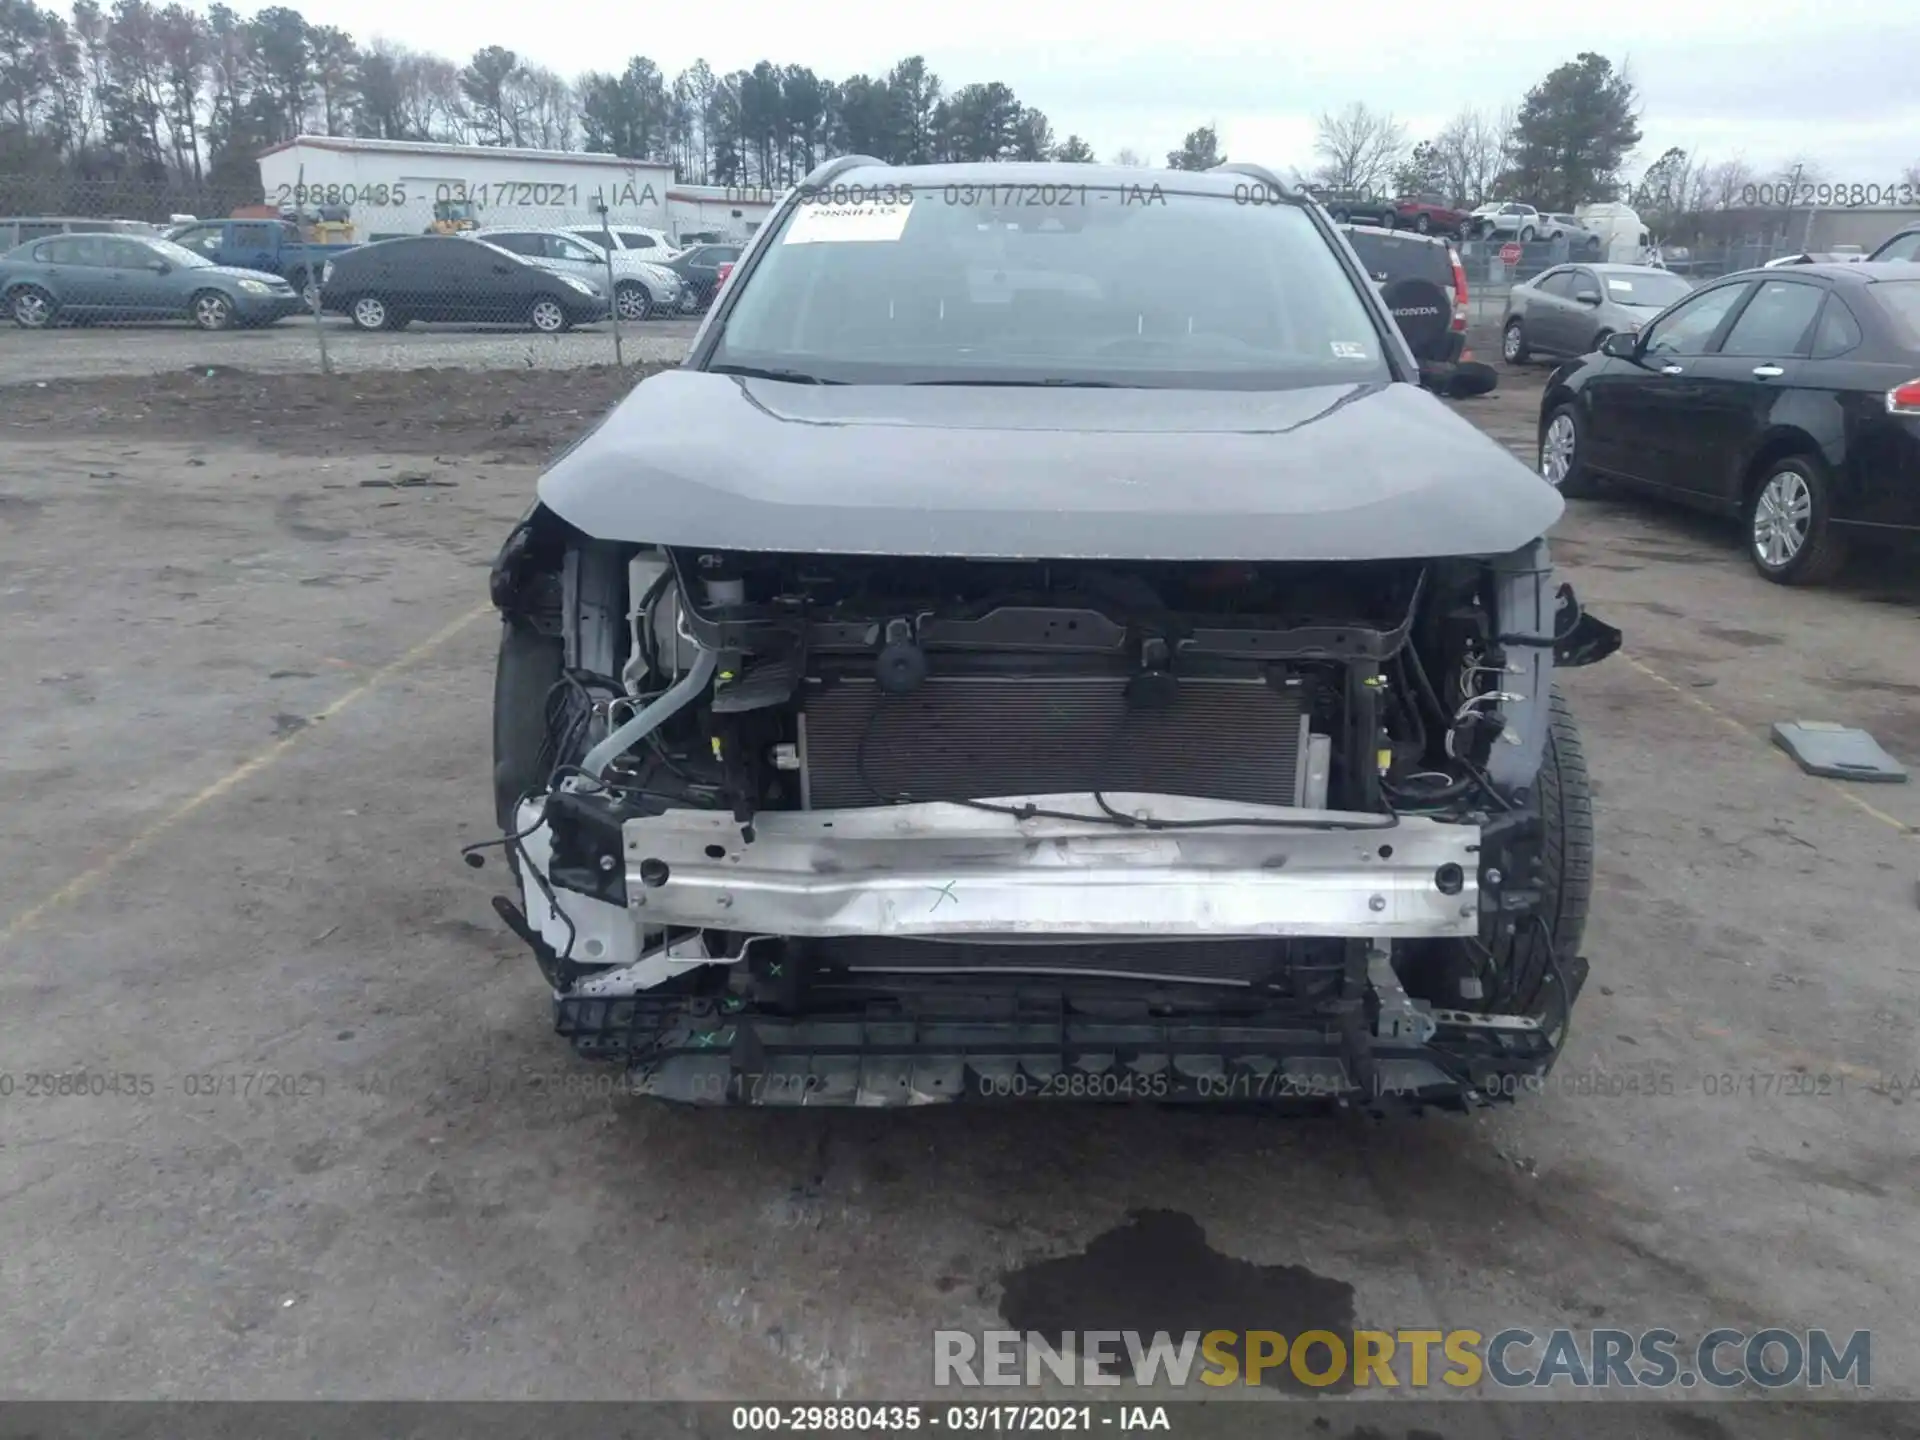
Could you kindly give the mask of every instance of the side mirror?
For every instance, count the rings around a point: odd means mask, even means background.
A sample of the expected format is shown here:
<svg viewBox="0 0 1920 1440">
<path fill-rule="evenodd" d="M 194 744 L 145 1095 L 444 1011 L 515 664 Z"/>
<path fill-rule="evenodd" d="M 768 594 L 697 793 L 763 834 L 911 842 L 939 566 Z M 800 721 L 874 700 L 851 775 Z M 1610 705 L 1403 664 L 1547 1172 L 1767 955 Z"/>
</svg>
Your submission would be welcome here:
<svg viewBox="0 0 1920 1440">
<path fill-rule="evenodd" d="M 1612 358 L 1631 359 L 1637 358 L 1639 347 L 1639 337 L 1635 334 L 1624 332 L 1617 332 L 1606 337 L 1601 347 L 1601 353 Z"/>
<path fill-rule="evenodd" d="M 1601 303 L 1602 297 L 1598 291 L 1584 290 L 1576 293 L 1575 298 L 1576 302 L 1585 305 L 1597 307 Z"/>
</svg>

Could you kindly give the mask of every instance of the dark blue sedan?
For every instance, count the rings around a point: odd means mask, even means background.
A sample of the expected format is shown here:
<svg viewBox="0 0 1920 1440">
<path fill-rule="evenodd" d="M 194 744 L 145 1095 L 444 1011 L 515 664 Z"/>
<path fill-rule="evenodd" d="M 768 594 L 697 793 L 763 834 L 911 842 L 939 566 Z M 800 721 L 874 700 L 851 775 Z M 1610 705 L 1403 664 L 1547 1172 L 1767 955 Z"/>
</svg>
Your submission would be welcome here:
<svg viewBox="0 0 1920 1440">
<path fill-rule="evenodd" d="M 0 300 L 17 325 L 26 329 L 45 329 L 61 319 L 127 321 L 186 318 L 205 331 L 270 324 L 301 309 L 300 297 L 282 276 L 217 265 L 186 248 L 156 237 L 93 233 L 56 236 L 29 242 L 0 257 Z"/>
</svg>

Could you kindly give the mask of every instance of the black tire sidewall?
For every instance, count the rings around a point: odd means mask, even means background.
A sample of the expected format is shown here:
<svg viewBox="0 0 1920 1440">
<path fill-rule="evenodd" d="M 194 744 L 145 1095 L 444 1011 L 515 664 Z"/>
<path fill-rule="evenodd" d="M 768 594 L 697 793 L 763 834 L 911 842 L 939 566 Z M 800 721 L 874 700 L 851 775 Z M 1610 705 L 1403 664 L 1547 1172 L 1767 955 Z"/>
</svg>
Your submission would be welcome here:
<svg viewBox="0 0 1920 1440">
<path fill-rule="evenodd" d="M 1530 352 L 1525 335 L 1524 322 L 1518 317 L 1513 317 L 1503 329 L 1502 357 L 1508 364 L 1519 365 L 1526 364 L 1530 357 Z M 1518 334 L 1518 344 L 1510 357 L 1505 337 L 1510 334 Z"/>
<path fill-rule="evenodd" d="M 513 807 L 520 794 L 542 787 L 547 777 L 538 773 L 541 751 L 547 739 L 546 705 L 549 693 L 561 677 L 565 658 L 564 642 L 558 637 L 544 635 L 522 618 L 504 618 L 496 667 L 493 719 L 493 774 L 497 816 L 503 830 L 514 830 Z"/>
<path fill-rule="evenodd" d="M 1540 918 L 1545 922 L 1564 976 L 1567 961 L 1579 954 L 1590 909 L 1595 851 L 1590 780 L 1577 724 L 1557 684 L 1550 691 L 1547 742 L 1530 802 L 1541 818 Z M 1544 976 L 1552 972 L 1539 955 L 1540 929 L 1529 923 L 1511 937 L 1483 932 L 1482 944 L 1502 961 L 1502 973 Z M 1543 978 L 1524 987 L 1516 998 L 1521 1004 L 1537 1010 L 1553 1008 L 1541 1002 L 1547 984 Z"/>
<path fill-rule="evenodd" d="M 1832 530 L 1831 482 L 1824 466 L 1808 456 L 1793 456 L 1767 463 L 1755 481 L 1743 513 L 1743 542 L 1750 562 L 1763 578 L 1784 585 L 1814 584 L 1831 577 L 1843 560 L 1843 541 Z M 1807 536 L 1799 551 L 1786 565 L 1773 569 L 1762 562 L 1754 546 L 1753 525 L 1762 492 L 1768 479 L 1786 469 L 1797 471 L 1807 483 L 1812 509 Z"/>
<path fill-rule="evenodd" d="M 1569 401 L 1556 407 L 1549 415 L 1540 432 L 1540 446 L 1544 447 L 1546 433 L 1554 421 L 1563 415 L 1569 418 L 1574 434 L 1574 453 L 1567 473 L 1557 491 L 1565 498 L 1589 498 L 1598 492 L 1598 484 L 1584 461 L 1586 438 L 1584 421 L 1577 405 Z"/>
</svg>

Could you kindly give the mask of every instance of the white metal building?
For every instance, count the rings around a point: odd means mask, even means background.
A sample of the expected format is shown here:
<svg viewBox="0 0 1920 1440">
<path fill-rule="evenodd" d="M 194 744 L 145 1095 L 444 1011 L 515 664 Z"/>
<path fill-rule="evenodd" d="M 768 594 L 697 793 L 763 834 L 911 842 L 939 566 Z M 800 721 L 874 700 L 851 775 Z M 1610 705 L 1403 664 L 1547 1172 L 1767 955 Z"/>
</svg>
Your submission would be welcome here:
<svg viewBox="0 0 1920 1440">
<path fill-rule="evenodd" d="M 769 216 L 783 192 L 764 187 L 704 186 L 676 184 L 667 192 L 670 234 L 677 240 L 688 235 L 715 236 L 744 243 Z"/>
<path fill-rule="evenodd" d="M 301 136 L 263 153 L 258 161 L 266 204 L 346 205 L 360 240 L 426 232 L 435 219 L 435 207 L 470 206 L 477 223 L 550 226 L 596 224 L 604 202 L 610 222 L 674 232 L 668 213 L 674 173 L 669 165 L 599 154 L 335 137 Z"/>
</svg>

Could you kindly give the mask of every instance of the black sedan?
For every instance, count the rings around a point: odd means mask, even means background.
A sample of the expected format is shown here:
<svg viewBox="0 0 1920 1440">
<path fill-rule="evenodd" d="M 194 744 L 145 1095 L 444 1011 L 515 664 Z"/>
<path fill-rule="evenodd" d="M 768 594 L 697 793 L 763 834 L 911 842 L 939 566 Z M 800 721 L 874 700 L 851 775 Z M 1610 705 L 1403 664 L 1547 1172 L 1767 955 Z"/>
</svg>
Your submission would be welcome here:
<svg viewBox="0 0 1920 1440">
<path fill-rule="evenodd" d="M 326 263 L 320 296 L 324 310 L 344 314 L 363 330 L 397 330 L 414 320 L 521 324 L 549 334 L 607 317 L 609 306 L 604 284 L 581 276 L 561 274 L 484 241 L 466 236 L 428 236 L 391 239 L 357 247 Z"/>
<path fill-rule="evenodd" d="M 1599 351 L 1553 372 L 1543 396 L 1539 428 L 1541 474 L 1569 496 L 1588 495 L 1617 480 L 1743 520 L 1750 558 L 1763 576 L 1778 583 L 1813 583 L 1836 573 L 1852 540 L 1920 538 L 1920 277 L 1911 264 L 1854 264 L 1743 272 L 1710 284 L 1665 310 L 1637 333 L 1611 335 Z"/>
<path fill-rule="evenodd" d="M 719 284 L 719 266 L 739 260 L 744 246 L 732 243 L 709 243 L 692 246 L 663 263 L 680 277 L 683 288 L 679 307 L 682 313 L 693 313 L 705 309 L 711 302 Z"/>
</svg>

